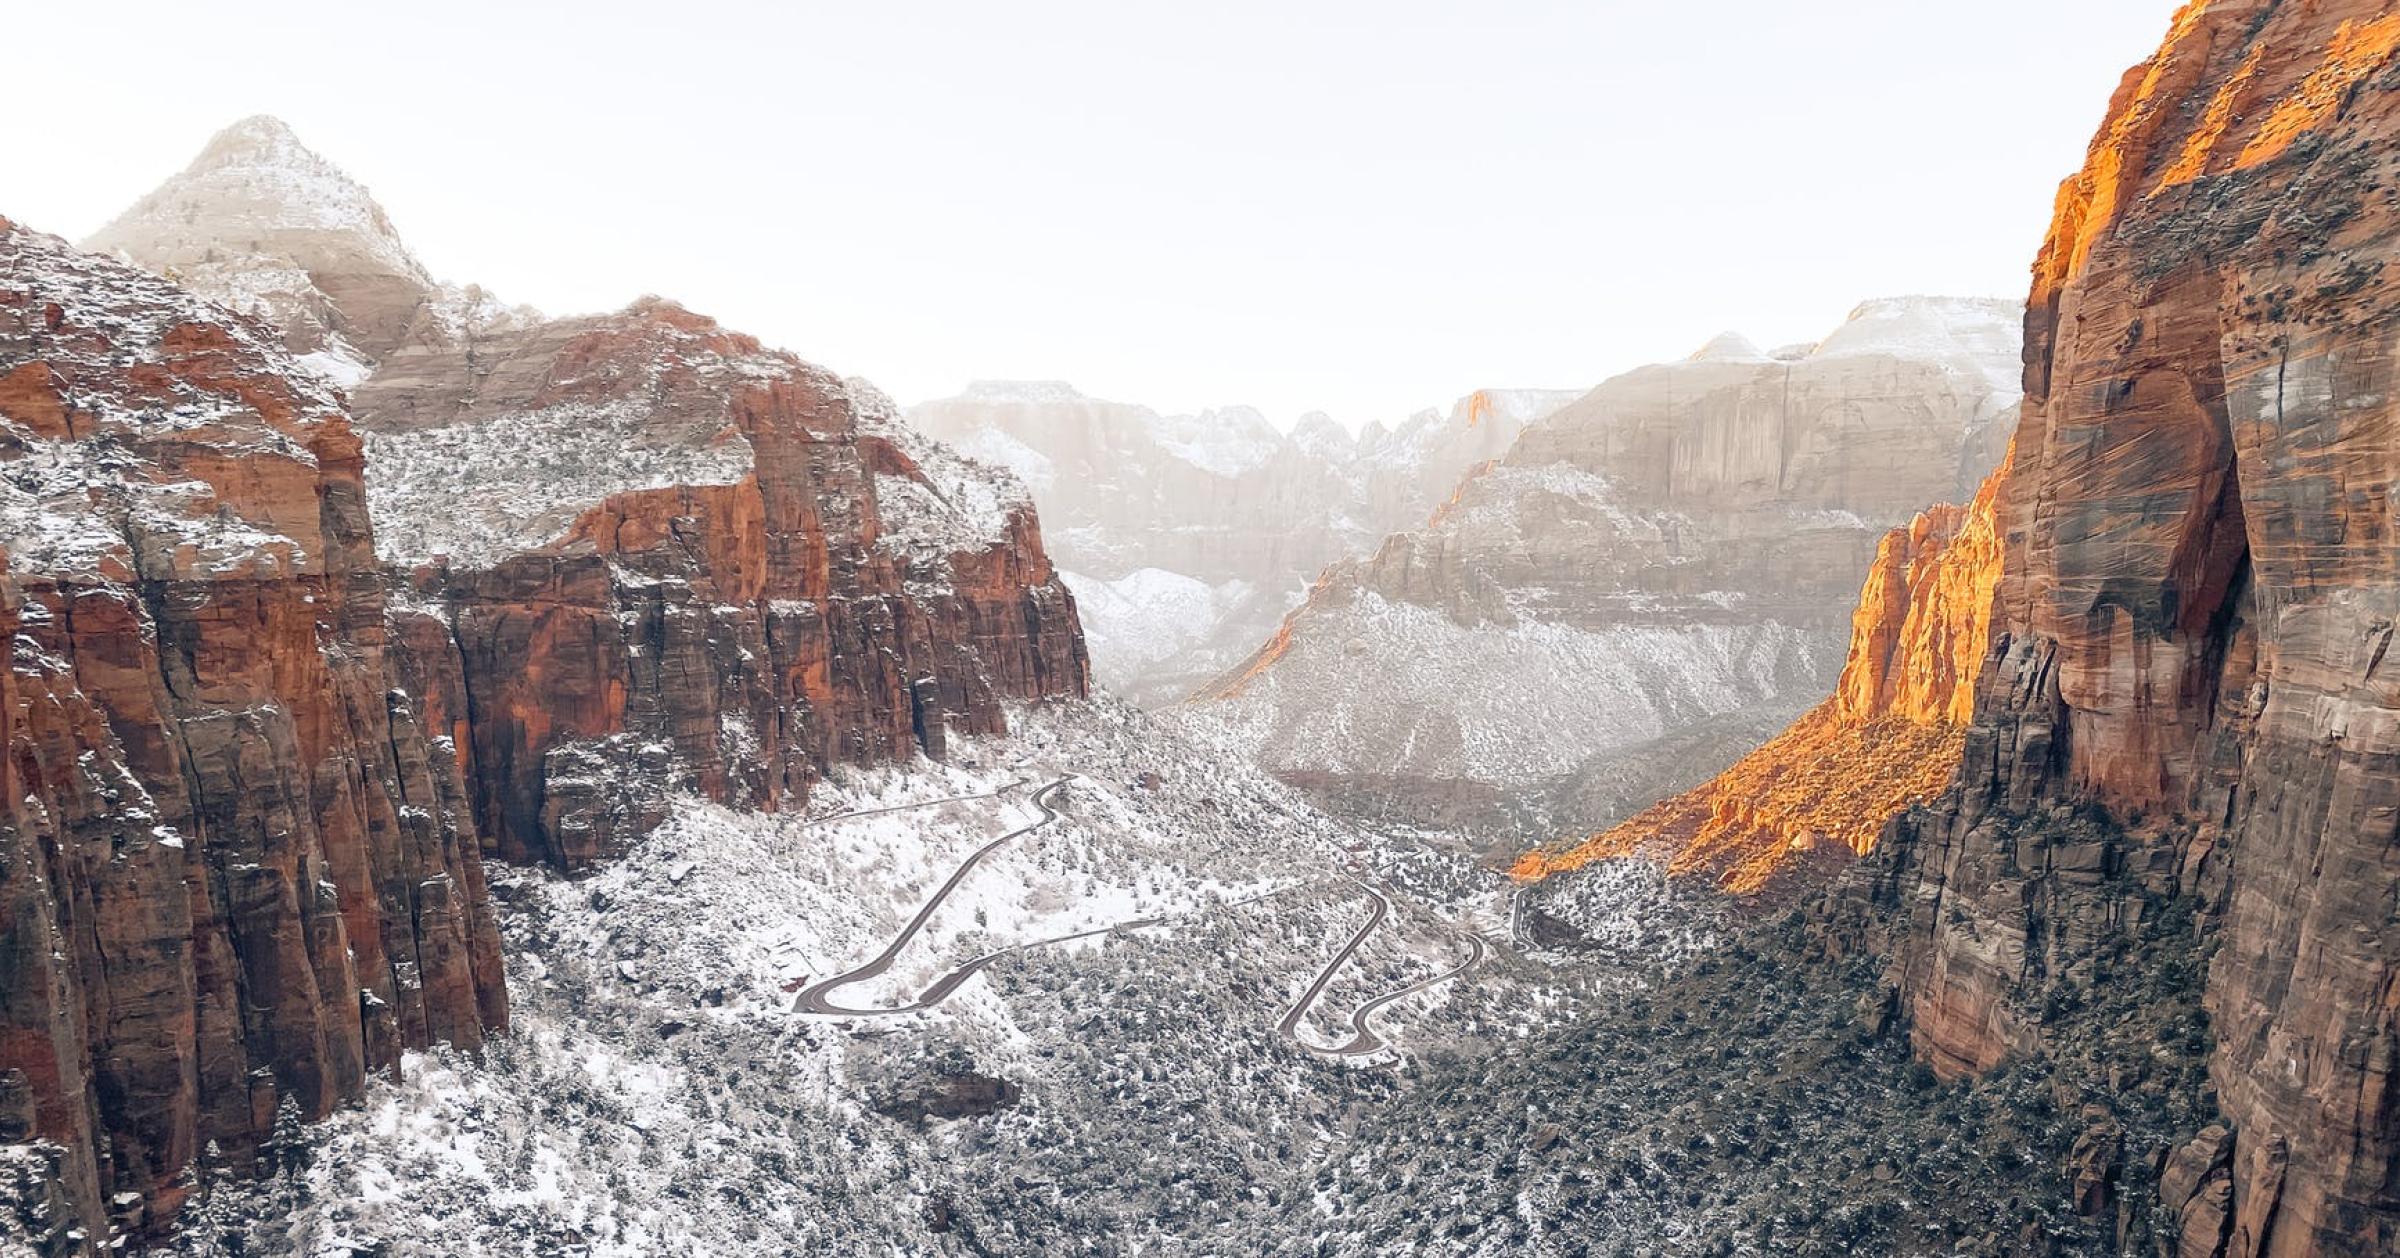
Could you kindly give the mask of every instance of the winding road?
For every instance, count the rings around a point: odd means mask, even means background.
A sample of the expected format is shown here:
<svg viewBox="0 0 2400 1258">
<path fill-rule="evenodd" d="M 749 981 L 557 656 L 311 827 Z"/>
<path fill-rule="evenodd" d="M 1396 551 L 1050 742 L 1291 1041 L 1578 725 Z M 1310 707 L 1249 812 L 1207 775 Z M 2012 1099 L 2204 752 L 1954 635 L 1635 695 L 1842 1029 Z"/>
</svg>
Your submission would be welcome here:
<svg viewBox="0 0 2400 1258">
<path fill-rule="evenodd" d="M 1320 1046 L 1303 1043 L 1304 1047 L 1323 1054 L 1344 1057 L 1367 1056 L 1382 1051 L 1388 1044 L 1371 1029 L 1370 1020 L 1387 1006 L 1463 976 L 1483 963 L 1487 956 L 1489 945 L 1481 936 L 1471 931 L 1456 932 L 1470 945 L 1469 959 L 1455 968 L 1379 997 L 1360 1006 L 1348 1019 L 1353 1038 L 1341 1046 Z"/>
<path fill-rule="evenodd" d="M 1276 1033 L 1287 1041 L 1311 1048 L 1298 1034 L 1299 1023 L 1344 966 L 1389 915 L 1390 900 L 1380 891 L 1362 881 L 1358 883 L 1372 899 L 1372 908 L 1367 920 L 1345 945 L 1321 970 L 1308 988 L 1277 1025 Z"/>
<path fill-rule="evenodd" d="M 1006 951 L 970 962 L 970 968 L 947 977 L 935 986 L 942 989 L 937 997 L 931 989 L 914 1007 L 865 1009 L 835 1006 L 827 997 L 840 989 L 884 974 L 954 890 L 988 856 L 1015 839 L 1055 822 L 1058 816 L 1051 802 L 1069 781 L 1064 777 L 1036 791 L 1031 801 L 1042 814 L 1038 820 L 997 837 L 969 855 L 877 957 L 856 968 L 809 986 L 800 993 L 796 1008 L 805 1012 L 841 1016 L 880 1016 L 926 1009 Z"/>
<path fill-rule="evenodd" d="M 1387 895 L 1364 879 L 1353 875 L 1352 880 L 1372 898 L 1373 906 L 1367 920 L 1325 967 L 1277 1025 L 1277 1034 L 1286 1041 L 1311 1052 L 1334 1057 L 1356 1057 L 1374 1055 L 1388 1046 L 1372 1029 L 1370 1020 L 1386 1007 L 1467 974 L 1487 960 L 1489 945 L 1477 932 L 1445 924 L 1446 928 L 1466 941 L 1470 948 L 1468 959 L 1456 967 L 1360 1004 L 1348 1020 L 1352 1038 L 1340 1045 L 1329 1046 L 1312 1043 L 1299 1034 L 1299 1025 L 1332 981 L 1389 915 L 1392 903 Z"/>
<path fill-rule="evenodd" d="M 834 1004 L 833 992 L 885 974 L 946 900 L 987 857 L 1013 841 L 1055 822 L 1059 815 L 1053 804 L 1070 779 L 1061 778 L 1038 789 L 1030 800 L 1042 815 L 1037 820 L 1006 832 L 970 853 L 876 957 L 857 967 L 809 986 L 798 994 L 795 1011 L 838 1017 L 888 1017 L 928 1011 L 940 1005 L 980 972 L 1003 959 L 1035 949 L 1165 925 L 1212 910 L 1128 920 L 1075 933 L 1012 945 L 977 956 L 941 976 L 906 1004 L 868 1009 Z M 1456 927 L 1446 927 L 1469 944 L 1469 957 L 1456 967 L 1365 1002 L 1349 1016 L 1350 1039 L 1340 1045 L 1313 1044 L 1299 1034 L 1300 1023 L 1342 970 L 1389 917 L 1394 907 L 1387 893 L 1353 873 L 1350 878 L 1370 897 L 1370 915 L 1317 975 L 1275 1028 L 1280 1038 L 1312 1052 L 1335 1057 L 1362 1057 L 1381 1052 L 1389 1045 L 1372 1029 L 1371 1020 L 1385 1008 L 1467 974 L 1487 960 L 1489 945 L 1477 932 Z M 987 792 L 854 811 L 810 820 L 808 826 L 947 803 L 994 798 L 1026 785 L 1021 779 Z M 1283 894 L 1311 881 L 1266 892 L 1224 907 L 1238 907 Z"/>
</svg>

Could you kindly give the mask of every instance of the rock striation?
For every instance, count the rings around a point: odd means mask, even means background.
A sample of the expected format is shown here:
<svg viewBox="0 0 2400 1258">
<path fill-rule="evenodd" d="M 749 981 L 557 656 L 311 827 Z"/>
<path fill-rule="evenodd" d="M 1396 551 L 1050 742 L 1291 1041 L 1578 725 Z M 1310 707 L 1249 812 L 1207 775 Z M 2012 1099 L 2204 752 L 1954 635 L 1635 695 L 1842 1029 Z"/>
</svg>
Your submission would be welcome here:
<svg viewBox="0 0 2400 1258">
<path fill-rule="evenodd" d="M 1973 709 L 1974 680 L 1988 651 L 1991 607 L 2004 560 L 1997 517 L 2010 466 L 2005 459 L 1968 507 L 1936 506 L 1883 538 L 1853 616 L 1848 656 L 1834 694 L 1768 742 L 1701 786 L 1658 803 L 1609 829 L 1561 850 L 1529 852 L 1511 870 L 1520 881 L 1533 881 L 1609 859 L 1638 858 L 1660 862 L 1672 876 L 1703 878 L 1734 896 L 1757 897 L 1809 889 L 1852 857 L 1869 853 L 1892 818 L 1941 794 L 1957 774 Z"/>
<path fill-rule="evenodd" d="M 90 1241 L 159 1224 L 190 1190 L 188 1168 L 208 1146 L 244 1167 L 284 1111 L 313 1120 L 413 1047 L 443 1041 L 470 1048 L 507 1023 L 507 1002 L 474 821 L 445 737 L 429 733 L 393 653 L 363 482 L 362 446 L 337 396 L 296 365 L 270 329 L 151 276 L 0 220 L 0 633 L 13 647 L 0 687 L 0 1087 L 29 1118 L 25 1133 L 54 1149 L 52 1182 Z"/>
<path fill-rule="evenodd" d="M 2047 1005 L 2074 1001 L 2094 959 L 2160 912 L 2198 912 L 2211 942 L 2203 995 L 2216 1038 L 2210 1066 L 2225 1124 L 2175 1154 L 2162 1187 L 2186 1255 L 2384 1254 L 2400 1250 L 2400 1004 L 2400 674 L 2387 649 L 2400 614 L 2400 562 L 2392 506 L 2400 470 L 2400 278 L 2389 265 L 2400 242 L 2400 13 L 2364 0 L 2230 0 L 2186 5 L 2156 56 L 2126 76 L 2083 170 L 2065 184 L 2035 274 L 2027 326 L 2025 412 L 2002 520 L 2007 555 L 1958 782 L 1932 809 L 1902 819 L 1872 867 L 1872 899 L 1895 913 L 1896 975 L 1918 1049 L 1945 1076 L 1981 1070 L 2043 1044 Z"/>
<path fill-rule="evenodd" d="M 1050 567 L 1031 500 L 1006 474 L 968 462 L 902 424 L 885 397 L 654 296 L 611 314 L 553 320 L 432 283 L 365 190 L 271 119 L 248 119 L 219 134 L 193 164 L 88 242 L 165 274 L 203 270 L 215 291 L 257 295 L 297 345 L 359 353 L 347 394 L 370 470 L 365 482 L 379 556 L 391 575 L 390 628 L 398 663 L 431 728 L 445 735 L 488 851 L 508 859 L 582 868 L 658 822 L 673 791 L 769 810 L 799 801 L 830 766 L 942 753 L 947 732 L 997 732 L 1006 702 L 1085 694 L 1088 668 L 1071 596 Z"/>
<path fill-rule="evenodd" d="M 975 457 L 1009 468 L 1030 486 L 1082 608 L 1100 682 L 1151 706 L 1177 702 L 1257 648 L 1328 564 L 1367 553 L 1384 534 L 1416 524 L 1446 496 L 1466 469 L 1502 455 L 1527 423 L 1574 399 L 1572 392 L 1486 389 L 1460 399 L 1447 411 L 1423 410 L 1394 429 L 1374 422 L 1354 436 L 1321 414 L 1306 416 L 1287 434 L 1246 406 L 1168 417 L 1145 407 L 1090 398 L 1059 382 L 977 382 L 960 395 L 909 408 L 911 424 Z"/>
<path fill-rule="evenodd" d="M 1503 457 L 1468 476 L 1425 528 L 1391 535 L 1371 557 L 1332 566 L 1268 644 L 1197 697 L 1189 718 L 1220 725 L 1278 774 L 1347 805 L 1420 823 L 1458 827 L 1492 848 L 1515 852 L 1568 826 L 1611 823 L 1721 767 L 1821 699 L 1842 669 L 1852 606 L 1887 529 L 1908 524 L 1924 503 L 1967 496 L 1996 460 L 2017 399 L 2019 308 L 2001 301 L 1906 297 L 1867 303 L 1822 343 L 1771 356 L 1724 335 L 1690 358 L 1621 375 L 1526 430 Z"/>
<path fill-rule="evenodd" d="M 164 1228 L 209 1158 L 248 1171 L 281 1123 L 319 1118 L 414 1046 L 477 1046 L 508 1019 L 484 858 L 586 867 L 658 824 L 670 792 L 767 810 L 798 804 L 833 765 L 943 756 L 950 733 L 999 733 L 1011 703 L 1086 694 L 1088 670 L 1071 596 L 1052 570 L 1024 489 L 907 428 L 888 399 L 655 297 L 613 314 L 551 321 L 520 311 L 456 322 L 365 194 L 276 125 L 253 119 L 222 134 L 196 164 L 102 235 L 116 260 L 0 223 L 0 634 L 15 645 L 0 710 L 0 1217 L 37 1221 L 65 1253 Z M 126 258 L 240 300 L 217 305 Z"/>
<path fill-rule="evenodd" d="M 353 395 L 371 464 L 370 505 L 385 528 L 384 558 L 407 578 L 393 621 L 411 679 L 439 728 L 450 732 L 483 829 L 502 857 L 584 867 L 658 822 L 667 790 L 768 810 L 799 802 L 832 765 L 942 755 L 948 733 L 1001 733 L 1008 701 L 1084 696 L 1089 679 L 1073 601 L 1047 559 L 1032 503 L 1012 480 L 961 458 L 902 424 L 888 399 L 667 302 L 646 299 L 617 314 L 544 323 L 464 347 L 413 347 L 394 354 Z"/>
</svg>

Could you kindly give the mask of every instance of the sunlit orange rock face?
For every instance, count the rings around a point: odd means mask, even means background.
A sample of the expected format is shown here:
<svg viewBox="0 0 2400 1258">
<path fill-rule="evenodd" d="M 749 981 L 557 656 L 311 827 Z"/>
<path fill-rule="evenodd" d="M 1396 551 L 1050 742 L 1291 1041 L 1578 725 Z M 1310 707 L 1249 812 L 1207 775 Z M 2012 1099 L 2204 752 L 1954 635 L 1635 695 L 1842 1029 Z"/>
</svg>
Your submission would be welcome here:
<svg viewBox="0 0 2400 1258">
<path fill-rule="evenodd" d="M 1638 858 L 1660 861 L 1674 876 L 1707 878 L 1733 895 L 1756 896 L 1818 881 L 1827 870 L 1872 849 L 1887 823 L 1901 811 L 1939 795 L 1957 772 L 1973 701 L 1972 681 L 1986 655 L 1993 595 L 2002 568 L 1997 506 L 2009 473 L 2004 462 L 1969 507 L 1936 506 L 1884 538 L 1854 614 L 1849 655 L 1836 694 L 1719 776 L 1564 851 L 1528 853 L 1513 868 L 1518 879 L 1533 880 L 1607 859 Z"/>
<path fill-rule="evenodd" d="M 392 665 L 362 480 L 361 447 L 336 396 L 296 370 L 274 331 L 199 302 L 172 285 L 0 220 L 0 638 L 14 647 L 0 678 L 0 1123 L 56 1142 L 65 1203 L 90 1233 L 155 1230 L 189 1190 L 184 1168 L 212 1142 L 243 1166 L 285 1106 L 318 1118 L 410 1047 L 443 1041 L 472 1048 L 507 1019 L 506 997 L 476 831 L 446 749 L 425 730 Z"/>
<path fill-rule="evenodd" d="M 2400 613 L 2394 479 L 2400 479 L 2400 269 L 2390 265 L 2400 240 L 2400 15 L 2366 0 L 2239 0 L 2186 6 L 2158 55 L 2126 77 L 2083 171 L 2064 186 L 2029 304 L 2027 402 L 2005 514 L 2006 565 L 1958 785 L 1936 808 L 1893 829 L 1886 897 L 1902 915 L 1898 971 L 1919 1049 L 1944 1075 L 1980 1070 L 2041 1040 L 2022 998 L 2160 902 L 2196 902 L 2217 942 L 2204 993 L 2217 1041 L 2210 1066 L 2233 1143 L 2216 1184 L 2180 1201 L 2185 1254 L 2279 1255 L 2400 1253 L 2400 847 L 2400 665 L 2387 651 Z M 2097 803 L 2115 823 L 2097 840 L 2042 821 Z"/>
</svg>

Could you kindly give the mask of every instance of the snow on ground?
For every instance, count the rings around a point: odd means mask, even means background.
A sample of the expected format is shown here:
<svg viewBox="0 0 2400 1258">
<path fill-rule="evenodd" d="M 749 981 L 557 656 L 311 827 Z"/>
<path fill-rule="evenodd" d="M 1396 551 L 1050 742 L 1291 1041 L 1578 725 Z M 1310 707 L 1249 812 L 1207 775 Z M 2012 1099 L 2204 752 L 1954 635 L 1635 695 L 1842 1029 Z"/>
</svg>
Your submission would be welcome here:
<svg viewBox="0 0 2400 1258">
<path fill-rule="evenodd" d="M 1319 613 L 1272 669 L 1262 670 L 1236 695 L 1188 710 L 1189 722 L 1220 724 L 1239 742 L 1259 748 L 1262 762 L 1275 770 L 1364 774 L 1416 772 L 1429 762 L 1450 766 L 1458 776 L 1501 784 L 1526 783 L 1575 770 L 1599 754 L 1653 740 L 1690 720 L 1732 712 L 1788 689 L 1831 684 L 1817 675 L 1815 642 L 1805 631 L 1779 624 L 1623 624 L 1588 630 L 1553 622 L 1465 625 L 1436 610 L 1362 591 L 1348 606 Z M 1379 662 L 1377 684 L 1357 687 L 1342 659 L 1362 656 Z"/>
<path fill-rule="evenodd" d="M 365 432 L 367 488 L 379 557 L 389 562 L 421 562 L 440 554 L 464 564 L 480 565 L 557 540 L 582 512 L 613 494 L 674 486 L 736 483 L 751 473 L 754 459 L 748 442 L 732 428 L 662 439 L 654 430 L 647 401 L 630 399 L 601 403 L 569 402 L 515 414 L 402 432 Z"/>
<path fill-rule="evenodd" d="M 1005 542 L 1010 520 L 1030 510 L 1032 500 L 1021 480 L 1005 464 L 974 459 L 906 424 L 891 399 L 866 380 L 850 377 L 843 385 L 852 401 L 861 434 L 888 440 L 915 464 L 923 479 L 897 475 L 875 476 L 881 548 L 921 567 L 938 563 L 956 552 L 985 550 Z"/>
<path fill-rule="evenodd" d="M 1143 568 L 1111 581 L 1065 572 L 1060 574 L 1076 597 L 1079 616 L 1091 655 L 1118 673 L 1134 675 L 1207 643 L 1219 622 L 1255 592 L 1247 582 L 1231 581 L 1215 587 L 1194 578 L 1157 568 Z"/>
<path fill-rule="evenodd" d="M 409 1056 L 400 1082 L 378 1082 L 366 1106 L 310 1129 L 308 1166 L 258 1185 L 210 1174 L 184 1252 L 231 1253 L 230 1231 L 256 1252 L 340 1253 L 350 1243 L 393 1257 L 504 1253 L 655 1254 L 1203 1253 L 1225 1226 L 1275 1227 L 1357 1120 L 1403 1084 L 1402 1054 L 1556 1026 L 1577 1007 L 1572 991 L 1500 953 L 1485 971 L 1386 1008 L 1375 1027 L 1400 1048 L 1375 1059 L 1336 1063 L 1281 1042 L 1273 1025 L 1364 917 L 1366 895 L 1337 868 L 1403 864 L 1414 886 L 1445 877 L 1404 839 L 1369 839 L 1326 818 L 1216 746 L 1185 743 L 1133 708 L 1102 701 L 1019 710 L 1012 737 L 956 742 L 950 762 L 840 773 L 796 815 L 754 816 L 691 802 L 620 861 L 582 879 L 496 869 L 513 1006 L 511 1031 L 474 1058 L 439 1049 Z M 1101 924 L 1118 914 L 1188 913 L 1172 924 L 1014 956 L 984 971 L 936 1011 L 878 1020 L 794 1014 L 799 983 L 870 959 L 967 852 L 1031 818 L 1030 788 L 1069 776 L 1060 823 L 1029 832 L 972 874 L 885 984 L 842 989 L 844 1004 L 911 994 L 929 977 L 992 948 Z M 1465 950 L 1444 919 L 1470 916 L 1390 892 L 1395 912 L 1310 1020 L 1319 1038 L 1338 1041 L 1359 1003 L 1453 965 Z M 863 816 L 841 815 L 1004 789 L 1004 795 Z M 1487 874 L 1468 894 L 1487 921 L 1499 892 Z"/>
<path fill-rule="evenodd" d="M 1187 463 L 1223 478 L 1236 478 L 1268 462 L 1285 444 L 1285 437 L 1254 408 L 1240 406 L 1204 411 L 1197 414 L 1151 418 L 1151 428 L 1160 446 Z"/>
<path fill-rule="evenodd" d="M 2003 401 L 2012 401 L 2023 389 L 2019 353 L 2023 340 L 2023 303 L 1999 299 L 1911 296 L 1870 300 L 1856 307 L 1846 321 L 1812 350 L 1811 357 L 1820 359 L 1863 355 L 1884 355 L 1941 362 L 1976 373 Z"/>
</svg>

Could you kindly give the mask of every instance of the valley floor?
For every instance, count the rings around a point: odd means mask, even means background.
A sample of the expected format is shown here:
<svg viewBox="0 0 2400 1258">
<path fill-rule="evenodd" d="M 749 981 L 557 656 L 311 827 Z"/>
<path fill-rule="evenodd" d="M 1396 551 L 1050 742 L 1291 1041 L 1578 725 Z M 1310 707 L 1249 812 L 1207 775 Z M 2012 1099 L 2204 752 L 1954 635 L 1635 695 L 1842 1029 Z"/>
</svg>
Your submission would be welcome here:
<svg viewBox="0 0 2400 1258">
<path fill-rule="evenodd" d="M 1471 862 L 1406 836 L 1352 830 L 1259 773 L 1131 708 L 1106 701 L 1023 710 L 1014 736 L 954 747 L 949 763 L 846 774 L 819 791 L 802 816 L 759 816 L 684 800 L 668 825 L 589 878 L 517 871 L 500 876 L 515 1027 L 480 1055 L 418 1053 L 360 1109 L 279 1139 L 263 1180 L 211 1169 L 179 1244 L 190 1255 L 713 1254 L 1355 1254 L 2013 1252 L 2033 1227 L 2066 1252 L 2110 1252 L 2039 1175 L 2078 1113 L 2053 1082 L 2016 1074 L 1970 1088 L 1931 1086 L 1882 1023 L 1872 959 L 1841 966 L 1784 965 L 1806 932 L 1738 927 L 1715 905 L 1624 862 L 1520 893 Z M 2000 1097 L 2044 1117 L 2002 1120 Z"/>
</svg>

